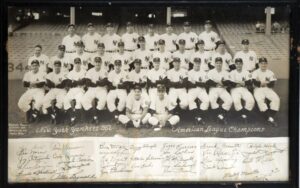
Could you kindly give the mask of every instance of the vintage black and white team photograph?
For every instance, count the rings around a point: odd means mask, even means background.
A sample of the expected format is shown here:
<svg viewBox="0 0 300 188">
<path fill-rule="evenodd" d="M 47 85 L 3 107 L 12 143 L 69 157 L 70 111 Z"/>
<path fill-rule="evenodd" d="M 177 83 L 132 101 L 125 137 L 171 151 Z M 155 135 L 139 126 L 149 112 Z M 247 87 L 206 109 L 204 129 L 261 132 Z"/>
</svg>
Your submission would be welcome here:
<svg viewBox="0 0 300 188">
<path fill-rule="evenodd" d="M 60 138 L 97 136 L 102 137 L 118 136 L 123 137 L 222 137 L 226 138 L 245 137 L 288 137 L 289 37 L 289 7 L 253 7 L 249 6 L 239 7 L 182 7 L 178 6 L 170 7 L 84 7 L 8 7 L 8 39 L 7 43 L 9 87 L 8 116 L 10 138 L 56 137 Z"/>
</svg>

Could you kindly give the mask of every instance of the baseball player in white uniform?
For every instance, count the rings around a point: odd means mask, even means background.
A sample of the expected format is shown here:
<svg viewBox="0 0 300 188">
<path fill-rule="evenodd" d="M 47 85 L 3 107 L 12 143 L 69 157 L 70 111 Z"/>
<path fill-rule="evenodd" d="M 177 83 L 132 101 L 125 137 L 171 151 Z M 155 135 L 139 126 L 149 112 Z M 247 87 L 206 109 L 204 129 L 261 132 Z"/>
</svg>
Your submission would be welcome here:
<svg viewBox="0 0 300 188">
<path fill-rule="evenodd" d="M 165 69 L 161 68 L 160 67 L 160 61 L 161 61 L 159 57 L 155 57 L 153 60 L 153 64 L 154 68 L 148 71 L 147 74 L 147 85 L 149 89 L 148 90 L 150 101 L 154 101 L 157 95 L 157 86 L 161 84 L 166 84 L 166 73 Z"/>
<path fill-rule="evenodd" d="M 209 51 L 205 51 L 204 46 L 204 41 L 200 39 L 196 44 L 196 50 L 192 55 L 191 53 L 191 57 L 190 59 L 192 60 L 196 58 L 199 58 L 201 61 L 200 68 L 201 70 L 206 72 L 210 70 L 210 66 L 211 58 L 212 58 L 211 56 L 211 52 Z"/>
<path fill-rule="evenodd" d="M 115 53 L 117 50 L 117 43 L 121 41 L 121 37 L 117 34 L 115 33 L 114 29 L 115 29 L 113 24 L 111 23 L 107 23 L 106 27 L 107 33 L 102 38 L 102 42 L 103 42 L 105 46 L 106 52 L 111 53 Z"/>
<path fill-rule="evenodd" d="M 103 68 L 102 65 L 103 63 L 101 58 L 99 57 L 95 57 L 95 67 L 87 71 L 85 78 L 86 85 L 88 89 L 82 98 L 81 103 L 85 111 L 86 110 L 87 111 L 89 116 L 90 116 L 91 122 L 98 124 L 99 120 L 100 112 L 101 114 L 104 109 L 106 104 L 107 96 L 107 89 L 108 81 L 107 77 L 108 75 L 107 71 L 104 66 Z"/>
<path fill-rule="evenodd" d="M 186 44 L 185 45 L 185 49 L 189 51 L 193 51 L 195 47 L 196 41 L 197 43 L 198 38 L 197 34 L 191 31 L 191 26 L 190 22 L 184 22 L 183 26 L 184 32 L 178 35 L 177 42 L 178 44 L 179 40 L 185 40 Z"/>
<path fill-rule="evenodd" d="M 126 52 L 124 48 L 124 42 L 120 41 L 122 42 L 118 42 L 118 48 L 117 53 L 113 54 L 112 58 L 112 62 L 115 62 L 115 60 L 121 60 L 122 63 L 122 67 L 121 65 L 123 71 L 129 72 L 130 70 L 130 66 L 134 59 L 133 58 L 132 53 Z"/>
<path fill-rule="evenodd" d="M 273 126 L 277 126 L 277 124 L 275 120 L 274 119 L 275 114 L 279 111 L 280 105 L 280 99 L 279 97 L 273 89 L 274 86 L 277 79 L 272 71 L 268 69 L 268 63 L 266 57 L 261 57 L 263 58 L 259 58 L 259 64 L 260 68 L 256 70 L 252 73 L 252 80 L 255 87 L 254 92 L 254 97 L 257 103 L 259 110 L 263 113 L 269 124 Z M 265 103 L 267 98 L 270 102 L 269 106 Z"/>
<path fill-rule="evenodd" d="M 216 46 L 216 42 L 220 40 L 220 39 L 217 33 L 213 31 L 212 30 L 212 24 L 210 20 L 206 20 L 205 22 L 204 29 L 206 30 L 199 34 L 199 40 L 203 40 L 205 45 L 204 49 L 207 51 L 212 51 L 214 50 Z"/>
<path fill-rule="evenodd" d="M 24 112 L 26 112 L 26 121 L 29 123 L 33 122 L 37 120 L 39 115 L 39 111 L 42 105 L 43 98 L 45 94 L 44 88 L 43 88 L 45 84 L 45 78 L 46 74 L 44 71 L 40 71 L 39 68 L 39 61 L 34 59 L 31 63 L 31 67 L 32 69 L 28 72 L 25 73 L 23 80 L 23 84 L 27 89 L 25 93 L 21 96 L 18 102 L 18 107 Z"/>
<path fill-rule="evenodd" d="M 166 52 L 165 45 L 165 41 L 162 39 L 161 38 L 158 42 L 158 44 L 159 50 L 152 53 L 154 54 L 152 55 L 153 59 L 155 58 L 159 58 L 160 60 L 160 68 L 161 68 L 167 71 L 168 70 L 170 69 L 170 64 L 172 61 L 172 56 L 171 52 L 167 51 Z"/>
<path fill-rule="evenodd" d="M 216 42 L 216 52 L 214 52 L 212 56 L 212 60 L 210 65 L 212 66 L 211 68 L 215 67 L 216 58 L 222 58 L 223 62 L 223 67 L 222 69 L 226 71 L 230 71 L 236 68 L 232 60 L 232 56 L 226 51 L 225 45 L 225 41 L 219 40 L 221 41 Z"/>
<path fill-rule="evenodd" d="M 159 85 L 157 91 L 159 92 L 153 101 L 151 101 L 149 112 L 153 115 L 149 119 L 149 124 L 153 126 L 155 131 L 158 131 L 162 129 L 160 128 L 167 127 L 174 127 L 179 123 L 180 119 L 179 115 L 174 115 L 174 110 L 175 106 L 173 104 L 169 99 L 169 97 L 166 93 L 166 89 L 164 85 Z"/>
<path fill-rule="evenodd" d="M 76 52 L 76 50 L 75 43 L 79 43 L 77 42 L 81 41 L 81 37 L 76 34 L 75 25 L 73 24 L 69 24 L 68 27 L 68 32 L 69 34 L 63 38 L 63 39 L 61 44 L 65 46 L 66 49 L 65 50 L 66 56 L 69 57 L 70 55 L 71 54 Z"/>
<path fill-rule="evenodd" d="M 148 33 L 145 35 L 144 35 L 146 42 L 146 49 L 152 51 L 158 50 L 157 49 L 157 41 L 159 40 L 159 36 L 158 34 L 154 32 L 154 26 L 153 24 L 149 24 L 148 27 Z"/>
<path fill-rule="evenodd" d="M 244 69 L 244 64 L 242 59 L 238 57 L 235 61 L 236 69 L 230 72 L 230 78 L 232 90 L 231 88 L 230 92 L 232 97 L 235 110 L 238 112 L 242 120 L 246 123 L 248 122 L 248 118 L 255 105 L 255 101 L 253 96 L 249 90 L 252 86 L 252 77 L 249 71 Z M 242 100 L 245 102 L 245 103 L 243 107 Z"/>
<path fill-rule="evenodd" d="M 122 42 L 123 41 L 125 45 L 125 51 L 130 52 L 134 52 L 137 48 L 138 39 L 139 35 L 135 32 L 134 33 L 134 28 L 132 22 L 127 22 L 126 25 L 126 33 L 123 34 L 121 38 Z"/>
<path fill-rule="evenodd" d="M 90 61 L 91 59 L 91 64 L 89 65 L 92 65 L 88 68 L 91 68 L 95 66 L 95 59 L 96 57 L 100 57 L 102 62 L 101 67 L 102 68 L 108 70 L 109 70 L 109 65 L 111 64 L 111 60 L 112 58 L 110 53 L 105 52 L 105 47 L 104 43 L 98 43 L 97 48 L 97 52 L 91 56 Z"/>
<path fill-rule="evenodd" d="M 186 89 L 188 77 L 187 79 L 187 73 L 186 69 L 182 69 L 180 63 L 181 65 L 180 59 L 176 57 L 173 60 L 174 68 L 170 69 L 167 73 L 168 85 L 170 89 L 169 90 L 169 98 L 172 105 L 176 106 L 176 112 L 180 111 L 179 110 L 177 103 L 178 98 L 179 100 L 179 105 L 181 109 L 186 109 L 188 106 L 188 97 Z"/>
<path fill-rule="evenodd" d="M 249 40 L 247 39 L 243 39 L 241 43 L 242 43 L 242 50 L 237 52 L 234 57 L 234 59 L 241 58 L 243 61 L 243 69 L 247 70 L 251 72 L 252 72 L 258 68 L 258 62 L 256 53 L 252 50 L 249 49 Z"/>
<path fill-rule="evenodd" d="M 39 68 L 40 66 L 39 70 L 45 72 L 45 74 L 48 70 L 48 66 L 50 62 L 49 57 L 47 56 L 48 55 L 42 54 L 42 46 L 40 45 L 36 45 L 34 48 L 34 55 L 30 57 L 29 56 L 28 63 L 28 67 L 31 68 L 31 64 L 33 60 L 38 60 L 39 62 Z"/>
<path fill-rule="evenodd" d="M 190 62 L 191 52 L 186 50 L 186 43 L 184 39 L 180 39 L 178 42 L 178 51 L 175 51 L 172 55 L 173 59 L 174 57 L 179 58 L 181 63 L 180 64 L 182 69 L 185 69 L 187 72 L 192 66 L 192 64 Z"/>
<path fill-rule="evenodd" d="M 125 109 L 127 93 L 127 88 L 128 84 L 127 79 L 128 81 L 128 74 L 126 71 L 122 70 L 122 61 L 120 60 L 115 60 L 114 63 L 114 70 L 110 72 L 109 72 L 108 76 L 109 86 L 109 90 L 107 97 L 107 104 L 108 110 L 112 113 L 113 113 L 114 118 L 117 119 L 119 114 Z M 116 106 L 116 101 L 118 98 L 118 103 Z"/>
<path fill-rule="evenodd" d="M 81 60 L 80 58 L 76 58 L 75 60 L 74 58 L 74 69 L 67 74 L 67 79 L 66 84 L 68 92 L 67 93 L 64 99 L 64 105 L 63 103 L 64 108 L 67 112 L 68 119 L 68 123 L 70 123 L 70 125 L 74 125 L 79 121 L 80 117 L 80 110 L 82 107 L 81 103 L 81 99 L 83 98 L 85 91 L 84 92 L 85 78 L 86 70 L 82 68 L 81 63 L 82 65 Z"/>
<path fill-rule="evenodd" d="M 160 35 L 159 39 L 163 39 L 165 41 L 166 51 L 168 51 L 172 53 L 176 51 L 177 50 L 176 41 L 178 36 L 174 33 L 173 32 L 173 28 L 171 24 L 167 24 L 166 27 L 166 33 L 165 33 L 161 35 Z"/>
<path fill-rule="evenodd" d="M 73 65 L 74 67 L 74 61 L 77 57 L 78 58 L 81 60 L 81 68 L 85 70 L 86 71 L 88 70 L 89 66 L 90 62 L 91 64 L 90 54 L 86 52 L 84 52 L 84 45 L 82 41 L 79 41 L 79 42 L 75 44 L 76 48 L 76 52 L 72 54 L 70 59 L 72 67 Z"/>
<path fill-rule="evenodd" d="M 60 61 L 62 65 L 61 66 L 61 71 L 65 73 L 66 74 L 68 73 L 71 68 L 71 65 L 70 58 L 65 55 L 65 46 L 63 45 L 59 45 L 58 47 L 58 51 L 57 55 L 56 55 L 52 57 L 51 56 L 50 62 L 48 68 L 52 70 L 54 69 L 54 62 L 59 61 Z"/>
<path fill-rule="evenodd" d="M 62 71 L 62 62 L 58 60 L 56 60 L 53 64 L 53 72 L 47 74 L 46 77 L 46 87 L 50 88 L 49 89 L 49 92 L 44 96 L 42 106 L 42 110 L 44 114 L 49 114 L 51 119 L 51 123 L 56 124 L 60 122 L 62 113 L 61 112 L 63 105 L 64 99 L 67 93 L 65 87 L 66 73 Z"/>
<path fill-rule="evenodd" d="M 227 124 L 226 115 L 227 113 L 230 109 L 232 105 L 232 98 L 231 96 L 226 89 L 228 85 L 228 81 L 230 80 L 229 73 L 226 71 L 222 69 L 223 65 L 222 66 L 223 62 L 222 58 L 219 57 L 215 59 L 215 68 L 209 71 L 207 75 L 208 77 L 207 85 L 210 86 L 209 93 L 210 102 L 212 110 L 214 110 L 217 117 L 218 122 L 220 122 L 224 124 Z M 219 97 L 223 102 L 221 108 L 218 102 Z"/>
<path fill-rule="evenodd" d="M 128 81 L 131 87 L 131 88 L 135 88 L 132 86 L 137 85 L 138 85 L 142 88 L 142 92 L 143 98 L 149 100 L 149 97 L 146 90 L 147 76 L 147 70 L 141 69 L 141 60 L 139 59 L 135 59 L 134 62 L 134 69 L 128 73 Z M 134 93 L 133 90 L 131 90 L 129 95 L 131 95 Z"/>
<path fill-rule="evenodd" d="M 88 32 L 82 37 L 82 41 L 83 41 L 85 47 L 84 50 L 86 52 L 92 54 L 96 53 L 97 49 L 97 45 L 99 44 L 102 39 L 101 35 L 96 32 L 93 23 L 88 23 L 87 28 Z"/>
<path fill-rule="evenodd" d="M 127 127 L 131 127 L 140 128 L 141 126 L 145 126 L 148 122 L 148 121 L 151 116 L 151 115 L 148 111 L 150 103 L 151 102 L 147 99 L 143 97 L 141 87 L 137 84 L 136 86 L 135 84 L 133 91 L 134 91 L 133 95 L 129 95 L 126 100 L 126 112 L 124 115 L 122 114 L 119 115 L 118 119 L 127 129 Z"/>
<path fill-rule="evenodd" d="M 139 49 L 135 50 L 134 55 L 134 59 L 141 59 L 142 63 L 141 68 L 147 70 L 150 68 L 150 63 L 152 60 L 152 53 L 151 51 L 146 49 L 145 38 L 143 36 L 139 36 L 138 39 Z"/>
<path fill-rule="evenodd" d="M 209 102 L 210 100 L 206 90 L 206 83 L 208 79 L 207 74 L 206 72 L 200 69 L 202 63 L 200 58 L 196 58 L 192 60 L 194 64 L 193 69 L 188 72 L 188 95 L 189 109 L 195 118 L 195 123 L 198 124 L 205 124 L 204 118 L 205 114 L 209 107 Z M 197 98 L 201 103 L 198 108 L 196 102 Z"/>
</svg>

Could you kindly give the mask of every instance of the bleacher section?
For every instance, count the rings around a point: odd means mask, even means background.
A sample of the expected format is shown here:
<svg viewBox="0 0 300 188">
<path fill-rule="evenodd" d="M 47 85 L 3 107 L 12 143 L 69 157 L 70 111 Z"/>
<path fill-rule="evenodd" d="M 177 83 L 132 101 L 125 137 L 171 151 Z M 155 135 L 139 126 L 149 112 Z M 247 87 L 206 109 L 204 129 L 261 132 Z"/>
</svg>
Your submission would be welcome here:
<svg viewBox="0 0 300 188">
<path fill-rule="evenodd" d="M 289 62 L 289 34 L 283 33 L 273 34 L 269 36 L 263 34 L 259 34 L 255 33 L 255 23 L 218 23 L 217 26 L 220 33 L 222 37 L 226 42 L 232 54 L 233 54 L 241 49 L 241 43 L 242 39 L 246 39 L 246 38 L 250 40 L 250 48 L 256 52 L 258 56 L 265 56 L 270 61 L 269 65 L 270 69 L 274 72 L 277 77 L 282 78 L 288 78 L 289 69 L 281 67 L 288 64 L 286 63 Z"/>
</svg>

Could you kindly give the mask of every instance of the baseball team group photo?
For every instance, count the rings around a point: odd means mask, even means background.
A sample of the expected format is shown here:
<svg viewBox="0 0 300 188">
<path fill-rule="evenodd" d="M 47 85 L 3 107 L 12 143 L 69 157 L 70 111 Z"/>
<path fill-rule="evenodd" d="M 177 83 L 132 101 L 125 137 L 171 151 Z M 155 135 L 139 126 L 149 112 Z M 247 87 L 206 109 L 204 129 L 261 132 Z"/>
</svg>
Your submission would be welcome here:
<svg viewBox="0 0 300 188">
<path fill-rule="evenodd" d="M 118 136 L 141 137 L 278 137 L 288 136 L 289 30 L 289 9 L 280 7 L 224 7 L 137 7 L 131 7 L 49 7 L 45 8 L 23 7 L 10 7 L 7 48 L 8 56 L 8 97 L 8 120 L 11 133 L 20 129 L 27 129 L 22 135 L 11 134 L 10 137 L 34 137 L 55 136 L 61 137 L 76 136 Z M 73 135 L 63 133 L 71 131 L 78 131 Z"/>
</svg>

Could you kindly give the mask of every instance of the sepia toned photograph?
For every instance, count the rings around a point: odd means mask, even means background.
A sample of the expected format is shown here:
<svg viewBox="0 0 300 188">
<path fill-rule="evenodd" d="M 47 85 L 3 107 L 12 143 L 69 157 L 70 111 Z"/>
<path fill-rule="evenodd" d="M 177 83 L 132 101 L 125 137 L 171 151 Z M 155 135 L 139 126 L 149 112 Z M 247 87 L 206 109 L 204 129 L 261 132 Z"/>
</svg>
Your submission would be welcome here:
<svg viewBox="0 0 300 188">
<path fill-rule="evenodd" d="M 199 6 L 123 7 L 79 6 L 73 7 L 62 6 L 58 7 L 8 7 L 8 38 L 7 42 L 8 64 L 8 96 L 9 178 L 11 182 L 47 182 L 142 181 L 287 181 L 289 176 L 288 171 L 288 137 L 289 121 L 288 117 L 289 89 L 289 23 L 290 9 L 284 6 L 274 7 L 269 6 L 203 7 Z"/>
</svg>

